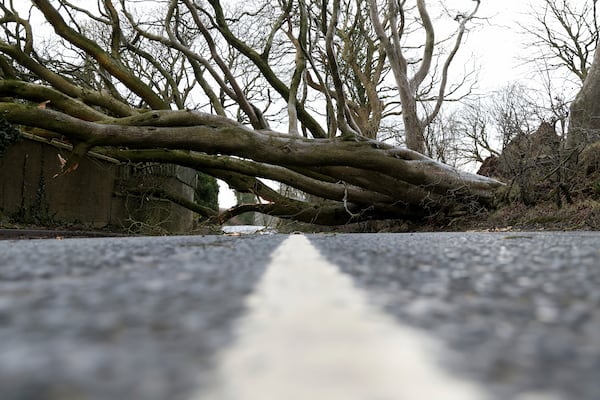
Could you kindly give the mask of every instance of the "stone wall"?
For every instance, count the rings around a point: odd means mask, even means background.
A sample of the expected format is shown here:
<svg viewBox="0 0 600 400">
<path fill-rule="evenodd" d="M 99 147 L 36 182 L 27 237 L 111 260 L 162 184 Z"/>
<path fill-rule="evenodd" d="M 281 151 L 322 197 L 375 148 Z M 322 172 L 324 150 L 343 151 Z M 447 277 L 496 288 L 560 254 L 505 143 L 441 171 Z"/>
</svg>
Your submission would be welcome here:
<svg viewBox="0 0 600 400">
<path fill-rule="evenodd" d="M 158 171 L 150 169 L 155 167 L 142 168 L 122 165 L 106 157 L 88 156 L 81 160 L 77 169 L 67 174 L 56 176 L 60 170 L 58 154 L 67 159 L 69 152 L 45 141 L 25 139 L 9 147 L 0 161 L 0 207 L 4 214 L 29 223 L 44 224 L 50 222 L 56 223 L 81 224 L 98 228 L 110 226 L 121 228 L 156 227 L 172 233 L 189 232 L 193 227 L 194 213 L 168 201 L 144 195 L 143 189 L 160 187 L 192 201 L 194 197 L 195 170 L 176 166 L 161 166 Z M 141 189 L 135 194 L 128 193 L 131 188 Z"/>
<path fill-rule="evenodd" d="M 120 205 L 124 210 L 130 223 L 136 224 L 143 228 L 157 227 L 166 231 L 179 233 L 188 232 L 193 229 L 195 214 L 191 211 L 169 201 L 157 198 L 150 194 L 155 188 L 159 188 L 179 197 L 194 201 L 194 188 L 197 183 L 197 174 L 195 170 L 175 165 L 140 164 L 124 166 L 116 169 L 115 193 L 119 200 Z"/>
</svg>

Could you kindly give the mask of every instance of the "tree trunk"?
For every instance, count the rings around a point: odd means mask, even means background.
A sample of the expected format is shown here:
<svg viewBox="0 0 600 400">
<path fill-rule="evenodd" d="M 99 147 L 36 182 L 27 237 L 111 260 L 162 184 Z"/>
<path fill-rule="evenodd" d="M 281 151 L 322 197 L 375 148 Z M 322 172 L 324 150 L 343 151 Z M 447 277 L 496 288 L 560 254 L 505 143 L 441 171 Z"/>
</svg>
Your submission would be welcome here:
<svg viewBox="0 0 600 400">
<path fill-rule="evenodd" d="M 418 152 L 422 154 L 426 154 L 426 150 L 425 143 L 423 125 L 418 116 L 416 102 L 413 98 L 406 96 L 402 96 L 403 113 L 402 114 L 405 131 L 405 142 L 407 148 Z"/>
<path fill-rule="evenodd" d="M 92 148 L 121 160 L 162 162 L 187 166 L 224 180 L 238 191 L 250 192 L 270 202 L 241 211 L 257 211 L 294 219 L 332 225 L 375 219 L 423 217 L 435 213 L 454 213 L 478 205 L 488 205 L 494 202 L 495 190 L 503 184 L 495 180 L 463 172 L 440 163 L 411 150 L 396 148 L 375 140 L 351 141 L 336 139 L 313 140 L 269 131 L 253 130 L 232 120 L 214 115 L 191 111 L 151 111 L 134 117 L 116 118 L 94 122 L 88 121 L 53 110 L 22 104 L 0 102 L 0 112 L 9 122 L 58 132 L 73 144 L 73 154 L 66 164 L 65 172 L 72 168 L 85 153 Z M 284 197 L 266 187 L 256 177 L 275 180 L 324 199 L 321 203 L 302 202 Z"/>
<path fill-rule="evenodd" d="M 579 147 L 582 148 L 589 144 L 600 140 L 600 100 L 600 60 L 600 44 L 596 49 L 594 59 L 587 76 L 580 91 L 571 106 L 569 118 L 569 130 L 567 142 L 567 146 L 572 149 Z"/>
</svg>

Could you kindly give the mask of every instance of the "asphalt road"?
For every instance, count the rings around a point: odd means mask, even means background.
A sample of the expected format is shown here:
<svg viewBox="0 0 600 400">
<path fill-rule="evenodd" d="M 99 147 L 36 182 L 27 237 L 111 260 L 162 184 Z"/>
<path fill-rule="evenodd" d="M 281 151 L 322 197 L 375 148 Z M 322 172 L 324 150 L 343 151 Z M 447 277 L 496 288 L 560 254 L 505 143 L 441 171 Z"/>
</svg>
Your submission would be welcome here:
<svg viewBox="0 0 600 400">
<path fill-rule="evenodd" d="M 368 381 L 388 383 L 399 367 L 392 355 L 392 346 L 421 347 L 414 334 L 435 342 L 436 355 L 427 362 L 453 381 L 475 385 L 482 398 L 509 400 L 558 399 L 598 400 L 600 391 L 600 233 L 578 232 L 570 233 L 485 233 L 306 235 L 315 252 L 284 235 L 72 239 L 58 240 L 0 241 L 0 400 L 148 399 L 279 400 L 283 397 L 223 394 L 217 386 L 232 387 L 246 378 L 227 368 L 249 346 L 263 355 L 275 347 L 279 358 L 260 358 L 263 363 L 282 362 L 301 369 L 300 354 L 321 343 L 319 355 L 343 340 L 374 351 L 353 352 L 356 362 L 337 355 L 345 364 L 383 365 Z M 307 334 L 297 342 L 301 352 L 279 354 L 297 346 L 276 346 L 305 328 Z M 341 310 L 352 310 L 340 318 L 347 329 L 329 330 Z M 284 269 L 302 259 L 315 268 Z M 271 371 L 263 365 L 254 365 L 245 373 L 254 378 L 258 370 Z M 417 353 L 404 361 L 418 364 L 425 358 Z M 313 270 L 314 279 L 303 283 L 303 271 Z M 378 364 L 373 353 L 392 359 Z M 355 398 L 401 400 L 390 396 Z M 329 335 L 328 342 L 315 338 L 320 334 Z M 301 303 L 312 304 L 312 309 L 300 308 Z M 305 372 L 291 369 L 292 377 Z M 346 371 L 350 374 L 362 373 L 361 369 Z"/>
</svg>

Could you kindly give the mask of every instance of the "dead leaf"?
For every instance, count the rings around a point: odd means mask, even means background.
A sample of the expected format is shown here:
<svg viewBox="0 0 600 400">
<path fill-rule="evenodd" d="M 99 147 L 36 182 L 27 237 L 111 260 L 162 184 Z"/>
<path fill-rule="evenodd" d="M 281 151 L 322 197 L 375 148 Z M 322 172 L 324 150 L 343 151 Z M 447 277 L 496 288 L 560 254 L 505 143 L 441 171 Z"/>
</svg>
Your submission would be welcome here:
<svg viewBox="0 0 600 400">
<path fill-rule="evenodd" d="M 78 168 L 79 164 L 77 162 L 73 162 L 70 167 L 65 170 L 64 172 L 65 174 L 76 170 Z"/>
<path fill-rule="evenodd" d="M 62 158 L 61 154 L 57 154 L 59 161 L 61 172 L 54 175 L 53 174 L 53 178 L 69 173 L 76 170 L 79 166 L 78 162 L 72 161 L 74 162 L 69 163 L 69 161 L 63 157 Z"/>
<path fill-rule="evenodd" d="M 58 157 L 61 169 L 62 170 L 65 166 L 67 162 L 67 161 L 63 156 L 62 158 L 61 154 L 57 154 L 57 158 Z"/>
<path fill-rule="evenodd" d="M 45 109 L 47 105 L 48 104 L 52 101 L 48 100 L 46 101 L 45 101 L 41 103 L 39 103 L 38 108 L 41 109 Z"/>
</svg>

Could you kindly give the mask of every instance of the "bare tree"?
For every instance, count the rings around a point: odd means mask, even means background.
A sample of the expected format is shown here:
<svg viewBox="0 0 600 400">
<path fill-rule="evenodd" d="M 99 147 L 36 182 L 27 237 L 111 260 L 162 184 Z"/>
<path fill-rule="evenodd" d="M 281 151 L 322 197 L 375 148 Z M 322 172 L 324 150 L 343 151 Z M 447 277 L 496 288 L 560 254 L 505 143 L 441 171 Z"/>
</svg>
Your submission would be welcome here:
<svg viewBox="0 0 600 400">
<path fill-rule="evenodd" d="M 443 148 L 435 154 L 445 153 L 444 161 L 456 166 L 475 165 L 483 163 L 486 158 L 500 155 L 499 147 L 498 131 L 488 102 L 478 99 L 470 102 L 465 102 L 461 107 L 446 115 L 441 115 L 438 119 L 438 129 L 432 133 L 434 143 L 442 142 L 437 146 Z"/>
<path fill-rule="evenodd" d="M 531 14 L 534 20 L 532 24 L 522 25 L 522 29 L 534 40 L 528 47 L 538 52 L 538 56 L 534 56 L 530 59 L 539 64 L 539 68 L 546 71 L 567 70 L 581 84 L 587 76 L 594 52 L 599 39 L 599 32 L 597 0 L 585 1 L 561 0 L 543 0 L 540 6 L 531 5 Z"/>
<path fill-rule="evenodd" d="M 422 47 L 422 53 L 419 62 L 412 62 L 407 58 L 403 43 L 407 28 L 406 7 L 406 1 L 387 0 L 382 20 L 377 0 L 369 0 L 370 16 L 377 35 L 383 44 L 389 59 L 399 94 L 401 104 L 407 147 L 421 153 L 426 153 L 425 145 L 424 130 L 436 117 L 440 110 L 448 88 L 449 68 L 460 47 L 469 22 L 474 18 L 479 8 L 480 0 L 475 0 L 475 5 L 469 13 L 457 13 L 454 19 L 458 25 L 454 39 L 454 45 L 448 53 L 439 73 L 441 78 L 437 87 L 438 94 L 434 96 L 435 101 L 433 107 L 424 115 L 419 115 L 418 104 L 419 96 L 428 75 L 432 73 L 434 54 L 436 43 L 435 31 L 429 11 L 424 0 L 416 0 L 419 21 L 425 36 L 425 42 Z"/>
<path fill-rule="evenodd" d="M 386 68 L 397 69 L 394 62 L 403 54 L 393 38 L 380 34 L 390 27 L 380 20 L 403 19 L 399 9 L 390 8 L 380 16 L 370 2 L 370 19 L 377 32 L 351 33 L 347 29 L 366 22 L 365 3 L 336 0 L 311 3 L 307 1 L 243 2 L 228 10 L 217 0 L 173 0 L 139 3 L 125 0 L 100 0 L 96 5 L 77 6 L 66 0 L 32 0 L 30 14 L 43 17 L 53 29 L 58 43 L 64 43 L 63 58 L 38 50 L 31 22 L 10 5 L 2 4 L 0 52 L 0 70 L 5 78 L 0 81 L 0 114 L 11 123 L 38 128 L 49 134 L 67 138 L 74 148 L 63 172 L 68 172 L 91 148 L 119 160 L 161 162 L 188 166 L 225 181 L 239 192 L 249 192 L 266 201 L 241 205 L 218 217 L 220 221 L 243 212 L 253 211 L 322 224 L 336 224 L 378 218 L 417 218 L 441 211 L 452 212 L 475 203 L 491 204 L 500 182 L 465 173 L 437 162 L 417 152 L 370 139 L 386 108 L 377 102 Z M 436 48 L 431 23 L 424 1 L 417 1 L 417 14 L 427 34 L 421 66 L 409 81 L 413 88 L 398 87 L 406 131 L 414 132 L 406 122 L 416 117 L 415 105 L 432 64 L 432 51 Z M 445 96 L 449 67 L 473 12 L 456 18 L 459 26 L 455 44 L 442 66 L 432 113 L 418 119 L 419 134 L 434 119 Z M 323 200 L 299 201 L 271 189 L 262 180 L 272 179 Z M 284 133 L 272 128 L 268 110 L 279 107 L 286 112 Z M 360 57 L 351 58 L 352 48 L 361 47 Z M 38 103 L 50 101 L 45 108 L 37 107 Z"/>
<path fill-rule="evenodd" d="M 426 132 L 426 141 L 429 154 L 433 157 L 454 165 L 463 165 L 469 163 L 481 164 L 487 158 L 491 156 L 499 156 L 513 139 L 520 135 L 528 135 L 536 130 L 542 121 L 554 122 L 554 114 L 547 110 L 533 96 L 535 91 L 513 81 L 484 97 L 463 100 L 461 105 L 449 113 L 440 113 L 434 124 L 431 124 Z"/>
<path fill-rule="evenodd" d="M 559 123 L 560 132 L 564 135 L 568 128 L 567 121 L 568 109 L 589 73 L 595 50 L 599 41 L 599 28 L 597 0 L 588 1 L 558 0 L 544 0 L 540 2 L 531 4 L 531 13 L 532 21 L 521 25 L 522 30 L 533 40 L 528 45 L 528 55 L 526 61 L 534 64 L 543 84 L 542 88 L 546 96 L 537 100 L 546 103 L 546 113 L 550 113 L 552 117 L 544 119 L 554 124 Z M 579 141 L 581 137 L 573 140 Z"/>
<path fill-rule="evenodd" d="M 562 137 L 567 130 L 566 150 L 560 158 L 560 165 L 567 172 L 566 165 L 573 169 L 567 171 L 571 178 L 578 169 L 576 156 L 589 145 L 600 140 L 600 126 L 597 121 L 600 114 L 600 109 L 597 105 L 597 99 L 600 92 L 600 76 L 598 72 L 600 67 L 598 7 L 597 0 L 579 2 L 568 0 L 553 1 L 544 0 L 541 7 L 532 7 L 535 24 L 523 28 L 534 38 L 534 44 L 540 53 L 532 59 L 544 74 L 549 110 L 552 116 L 549 120 L 553 123 L 559 122 Z M 575 93 L 565 92 L 564 83 L 559 91 L 553 90 L 552 82 L 557 76 L 565 82 L 575 82 Z"/>
<path fill-rule="evenodd" d="M 598 44 L 592 64 L 589 69 L 580 91 L 571 105 L 569 119 L 569 131 L 567 141 L 567 146 L 572 149 L 579 148 L 581 149 L 587 145 L 596 142 L 600 140 L 600 105 L 598 101 L 600 94 L 600 43 Z"/>
</svg>

